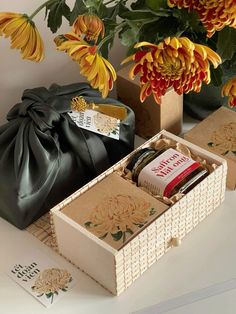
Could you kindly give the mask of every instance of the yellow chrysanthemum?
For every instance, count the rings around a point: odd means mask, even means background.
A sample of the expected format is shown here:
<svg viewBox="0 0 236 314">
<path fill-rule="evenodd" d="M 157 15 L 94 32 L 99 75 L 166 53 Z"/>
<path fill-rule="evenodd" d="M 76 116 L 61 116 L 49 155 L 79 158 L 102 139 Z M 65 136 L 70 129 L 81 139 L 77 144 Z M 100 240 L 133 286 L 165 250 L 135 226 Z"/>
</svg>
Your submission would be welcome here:
<svg viewBox="0 0 236 314">
<path fill-rule="evenodd" d="M 81 69 L 80 73 L 86 77 L 92 87 L 96 89 L 98 88 L 101 93 L 103 98 L 107 97 L 108 93 L 113 87 L 113 83 L 116 79 L 116 73 L 113 67 L 107 60 L 97 53 L 97 46 L 91 46 L 86 42 L 82 40 L 79 36 L 73 33 L 69 33 L 62 36 L 58 36 L 55 40 L 57 45 L 57 49 L 61 51 L 65 51 L 70 57 L 80 65 Z"/>
<path fill-rule="evenodd" d="M 187 93 L 191 91 L 199 92 L 204 81 L 208 85 L 210 82 L 210 67 L 209 60 L 215 68 L 218 66 L 221 61 L 219 55 L 209 48 L 205 46 L 191 42 L 188 38 L 184 37 L 180 38 L 173 37 L 173 38 L 168 37 L 162 42 L 157 45 L 146 42 L 141 42 L 135 45 L 135 48 L 142 48 L 134 54 L 123 61 L 123 63 L 130 61 L 134 61 L 135 62 L 130 71 L 130 78 L 133 79 L 138 73 L 140 76 L 140 80 L 141 88 L 140 99 L 142 102 L 152 93 L 157 103 L 161 104 L 161 96 L 165 95 L 168 88 L 173 87 L 178 94 Z"/>
<path fill-rule="evenodd" d="M 34 24 L 27 15 L 9 12 L 0 12 L 0 35 L 4 35 L 11 38 L 11 49 L 20 49 L 21 51 L 22 58 L 25 59 L 38 62 L 42 61 L 44 54 L 44 49 L 42 40 L 40 35 L 37 29 Z"/>
<path fill-rule="evenodd" d="M 195 10 L 198 14 L 200 19 L 207 30 L 207 36 L 210 37 L 216 32 L 214 31 L 219 31 L 226 26 L 230 26 L 231 27 L 236 28 L 236 0 L 201 0 L 197 1 L 193 0 L 167 0 L 169 6 L 172 7 L 176 6 L 180 9 L 182 8 L 186 8 L 190 10 Z"/>
<path fill-rule="evenodd" d="M 97 40 L 100 34 L 101 34 L 102 38 L 104 37 L 105 32 L 105 28 L 103 22 L 98 16 L 85 14 L 86 15 L 79 15 L 76 19 L 73 24 L 73 32 L 79 35 L 85 35 L 85 39 L 88 41 L 93 41 L 97 42 Z"/>
<path fill-rule="evenodd" d="M 230 80 L 226 82 L 222 89 L 222 97 L 226 96 L 227 98 L 228 96 L 228 105 L 231 107 L 236 107 L 236 76 Z"/>
</svg>

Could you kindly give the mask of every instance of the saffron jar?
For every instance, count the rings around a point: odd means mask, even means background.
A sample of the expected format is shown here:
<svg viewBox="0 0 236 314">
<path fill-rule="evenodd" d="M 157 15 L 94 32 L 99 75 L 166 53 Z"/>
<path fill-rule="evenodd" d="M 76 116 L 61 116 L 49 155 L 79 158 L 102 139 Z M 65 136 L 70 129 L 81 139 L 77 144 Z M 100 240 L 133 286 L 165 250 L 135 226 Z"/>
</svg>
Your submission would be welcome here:
<svg viewBox="0 0 236 314">
<path fill-rule="evenodd" d="M 191 158 L 172 148 L 169 148 L 161 150 L 155 150 L 151 148 L 143 148 L 133 155 L 127 167 L 132 173 L 132 180 L 137 183 L 137 185 L 147 188 L 153 195 L 158 195 L 169 198 L 177 193 L 185 194 L 189 191 L 208 175 L 208 170 L 200 162 L 196 161 Z"/>
</svg>

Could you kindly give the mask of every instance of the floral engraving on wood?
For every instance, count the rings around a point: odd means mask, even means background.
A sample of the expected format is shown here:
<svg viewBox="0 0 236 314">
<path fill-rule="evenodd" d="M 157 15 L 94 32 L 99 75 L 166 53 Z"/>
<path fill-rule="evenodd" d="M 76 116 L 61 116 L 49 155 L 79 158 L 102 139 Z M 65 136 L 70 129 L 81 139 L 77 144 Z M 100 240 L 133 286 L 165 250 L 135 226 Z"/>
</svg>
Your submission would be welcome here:
<svg viewBox="0 0 236 314">
<path fill-rule="evenodd" d="M 229 122 L 231 123 L 224 124 L 222 125 L 212 133 L 210 142 L 208 142 L 208 146 L 214 151 L 224 156 L 230 153 L 234 154 L 235 157 L 236 155 L 236 123 L 234 122 Z"/>
<path fill-rule="evenodd" d="M 67 271 L 62 269 L 56 268 L 49 268 L 51 269 L 46 269 L 40 273 L 40 274 L 36 279 L 33 286 L 31 287 L 32 291 L 38 293 L 37 297 L 41 297 L 45 295 L 47 299 L 51 299 L 51 303 L 52 305 L 54 299 L 54 295 L 58 295 L 61 291 L 66 292 L 68 288 L 68 284 L 72 281 L 72 277 L 70 273 Z"/>
<path fill-rule="evenodd" d="M 101 239 L 105 239 L 109 234 L 111 235 L 113 240 L 116 241 L 122 240 L 124 244 L 125 240 L 126 242 L 127 237 L 132 235 L 136 230 L 143 227 L 148 221 L 150 216 L 156 213 L 156 209 L 151 207 L 150 203 L 144 199 L 140 197 L 141 198 L 128 195 L 120 194 L 110 197 L 104 198 L 94 209 L 90 215 L 89 220 L 85 223 L 85 227 L 95 234 Z"/>
</svg>

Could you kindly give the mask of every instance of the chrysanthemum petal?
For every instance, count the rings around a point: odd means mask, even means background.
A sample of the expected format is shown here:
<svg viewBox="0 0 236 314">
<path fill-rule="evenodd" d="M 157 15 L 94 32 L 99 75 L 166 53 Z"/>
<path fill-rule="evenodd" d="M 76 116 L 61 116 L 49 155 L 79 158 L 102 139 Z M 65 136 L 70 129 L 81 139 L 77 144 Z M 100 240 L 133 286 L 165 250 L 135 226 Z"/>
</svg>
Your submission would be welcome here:
<svg viewBox="0 0 236 314">
<path fill-rule="evenodd" d="M 84 35 L 86 40 L 89 41 L 93 41 L 96 43 L 100 34 L 103 39 L 105 33 L 105 29 L 103 21 L 97 16 L 95 15 L 85 14 L 83 15 L 79 15 L 74 22 L 72 28 L 74 33 L 80 36 Z"/>
<path fill-rule="evenodd" d="M 104 98 L 107 97 L 108 93 L 113 87 L 113 82 L 117 77 L 116 73 L 113 67 L 106 59 L 99 55 L 97 51 L 97 46 L 91 46 L 80 38 L 80 37 L 75 34 L 71 33 L 69 36 L 63 35 L 57 36 L 55 40 L 56 45 L 58 50 L 67 52 L 66 53 L 73 58 L 72 59 L 78 63 L 81 69 L 80 73 L 87 78 L 93 88 L 98 88 Z M 78 40 L 75 40 L 76 36 L 77 36 Z M 72 40 L 68 39 L 71 38 Z"/>
<path fill-rule="evenodd" d="M 161 96 L 165 95 L 168 88 L 173 87 L 178 94 L 187 93 L 191 91 L 199 92 L 203 81 L 207 84 L 210 82 L 210 61 L 216 68 L 221 61 L 219 56 L 214 51 L 207 47 L 197 44 L 195 44 L 185 37 L 175 38 L 166 38 L 164 41 L 156 45 L 145 42 L 135 44 L 139 49 L 135 54 L 129 57 L 129 60 L 133 60 L 134 64 L 131 68 L 129 74 L 130 79 L 134 79 L 137 74 L 140 78 L 141 93 L 140 91 L 140 100 L 143 101 L 148 97 L 151 92 L 158 103 L 161 101 Z"/>
<path fill-rule="evenodd" d="M 133 55 L 132 55 L 130 56 L 129 56 L 123 60 L 122 59 L 121 65 L 122 65 L 131 61 L 133 61 Z"/>
<path fill-rule="evenodd" d="M 23 14 L 8 12 L 0 12 L 0 35 L 4 35 L 11 38 L 11 48 L 16 49 L 20 49 L 23 60 L 24 59 L 30 60 L 38 62 L 43 60 L 44 54 L 44 49 L 42 40 L 40 35 L 37 29 L 34 24 L 27 15 Z"/>
<path fill-rule="evenodd" d="M 223 98 L 224 96 L 228 97 L 228 105 L 231 107 L 236 107 L 236 77 L 233 77 L 233 78 L 226 82 L 223 87 L 221 93 Z"/>
<path fill-rule="evenodd" d="M 156 45 L 149 42 L 143 41 L 144 42 L 140 42 L 134 45 L 134 48 L 139 48 L 144 46 L 151 47 L 155 47 Z"/>
<path fill-rule="evenodd" d="M 170 7 L 176 6 L 180 9 L 185 8 L 191 11 L 195 10 L 199 16 L 200 19 L 207 31 L 207 36 L 210 37 L 216 32 L 214 31 L 219 31 L 226 26 L 236 28 L 236 4 L 235 0 L 210 0 L 206 1 L 206 0 L 202 1 L 190 0 L 168 0 L 167 2 Z"/>
</svg>

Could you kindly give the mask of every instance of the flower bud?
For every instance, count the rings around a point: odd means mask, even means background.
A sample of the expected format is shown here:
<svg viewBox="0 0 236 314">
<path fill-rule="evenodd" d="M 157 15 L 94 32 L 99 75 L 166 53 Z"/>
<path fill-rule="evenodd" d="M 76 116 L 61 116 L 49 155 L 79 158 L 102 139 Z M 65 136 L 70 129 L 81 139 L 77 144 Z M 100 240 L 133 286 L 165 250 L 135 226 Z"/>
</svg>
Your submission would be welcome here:
<svg viewBox="0 0 236 314">
<path fill-rule="evenodd" d="M 79 35 L 85 34 L 85 40 L 97 42 L 99 36 L 101 33 L 102 39 L 104 36 L 105 30 L 103 22 L 98 16 L 94 15 L 79 15 L 73 24 L 73 32 Z"/>
</svg>

